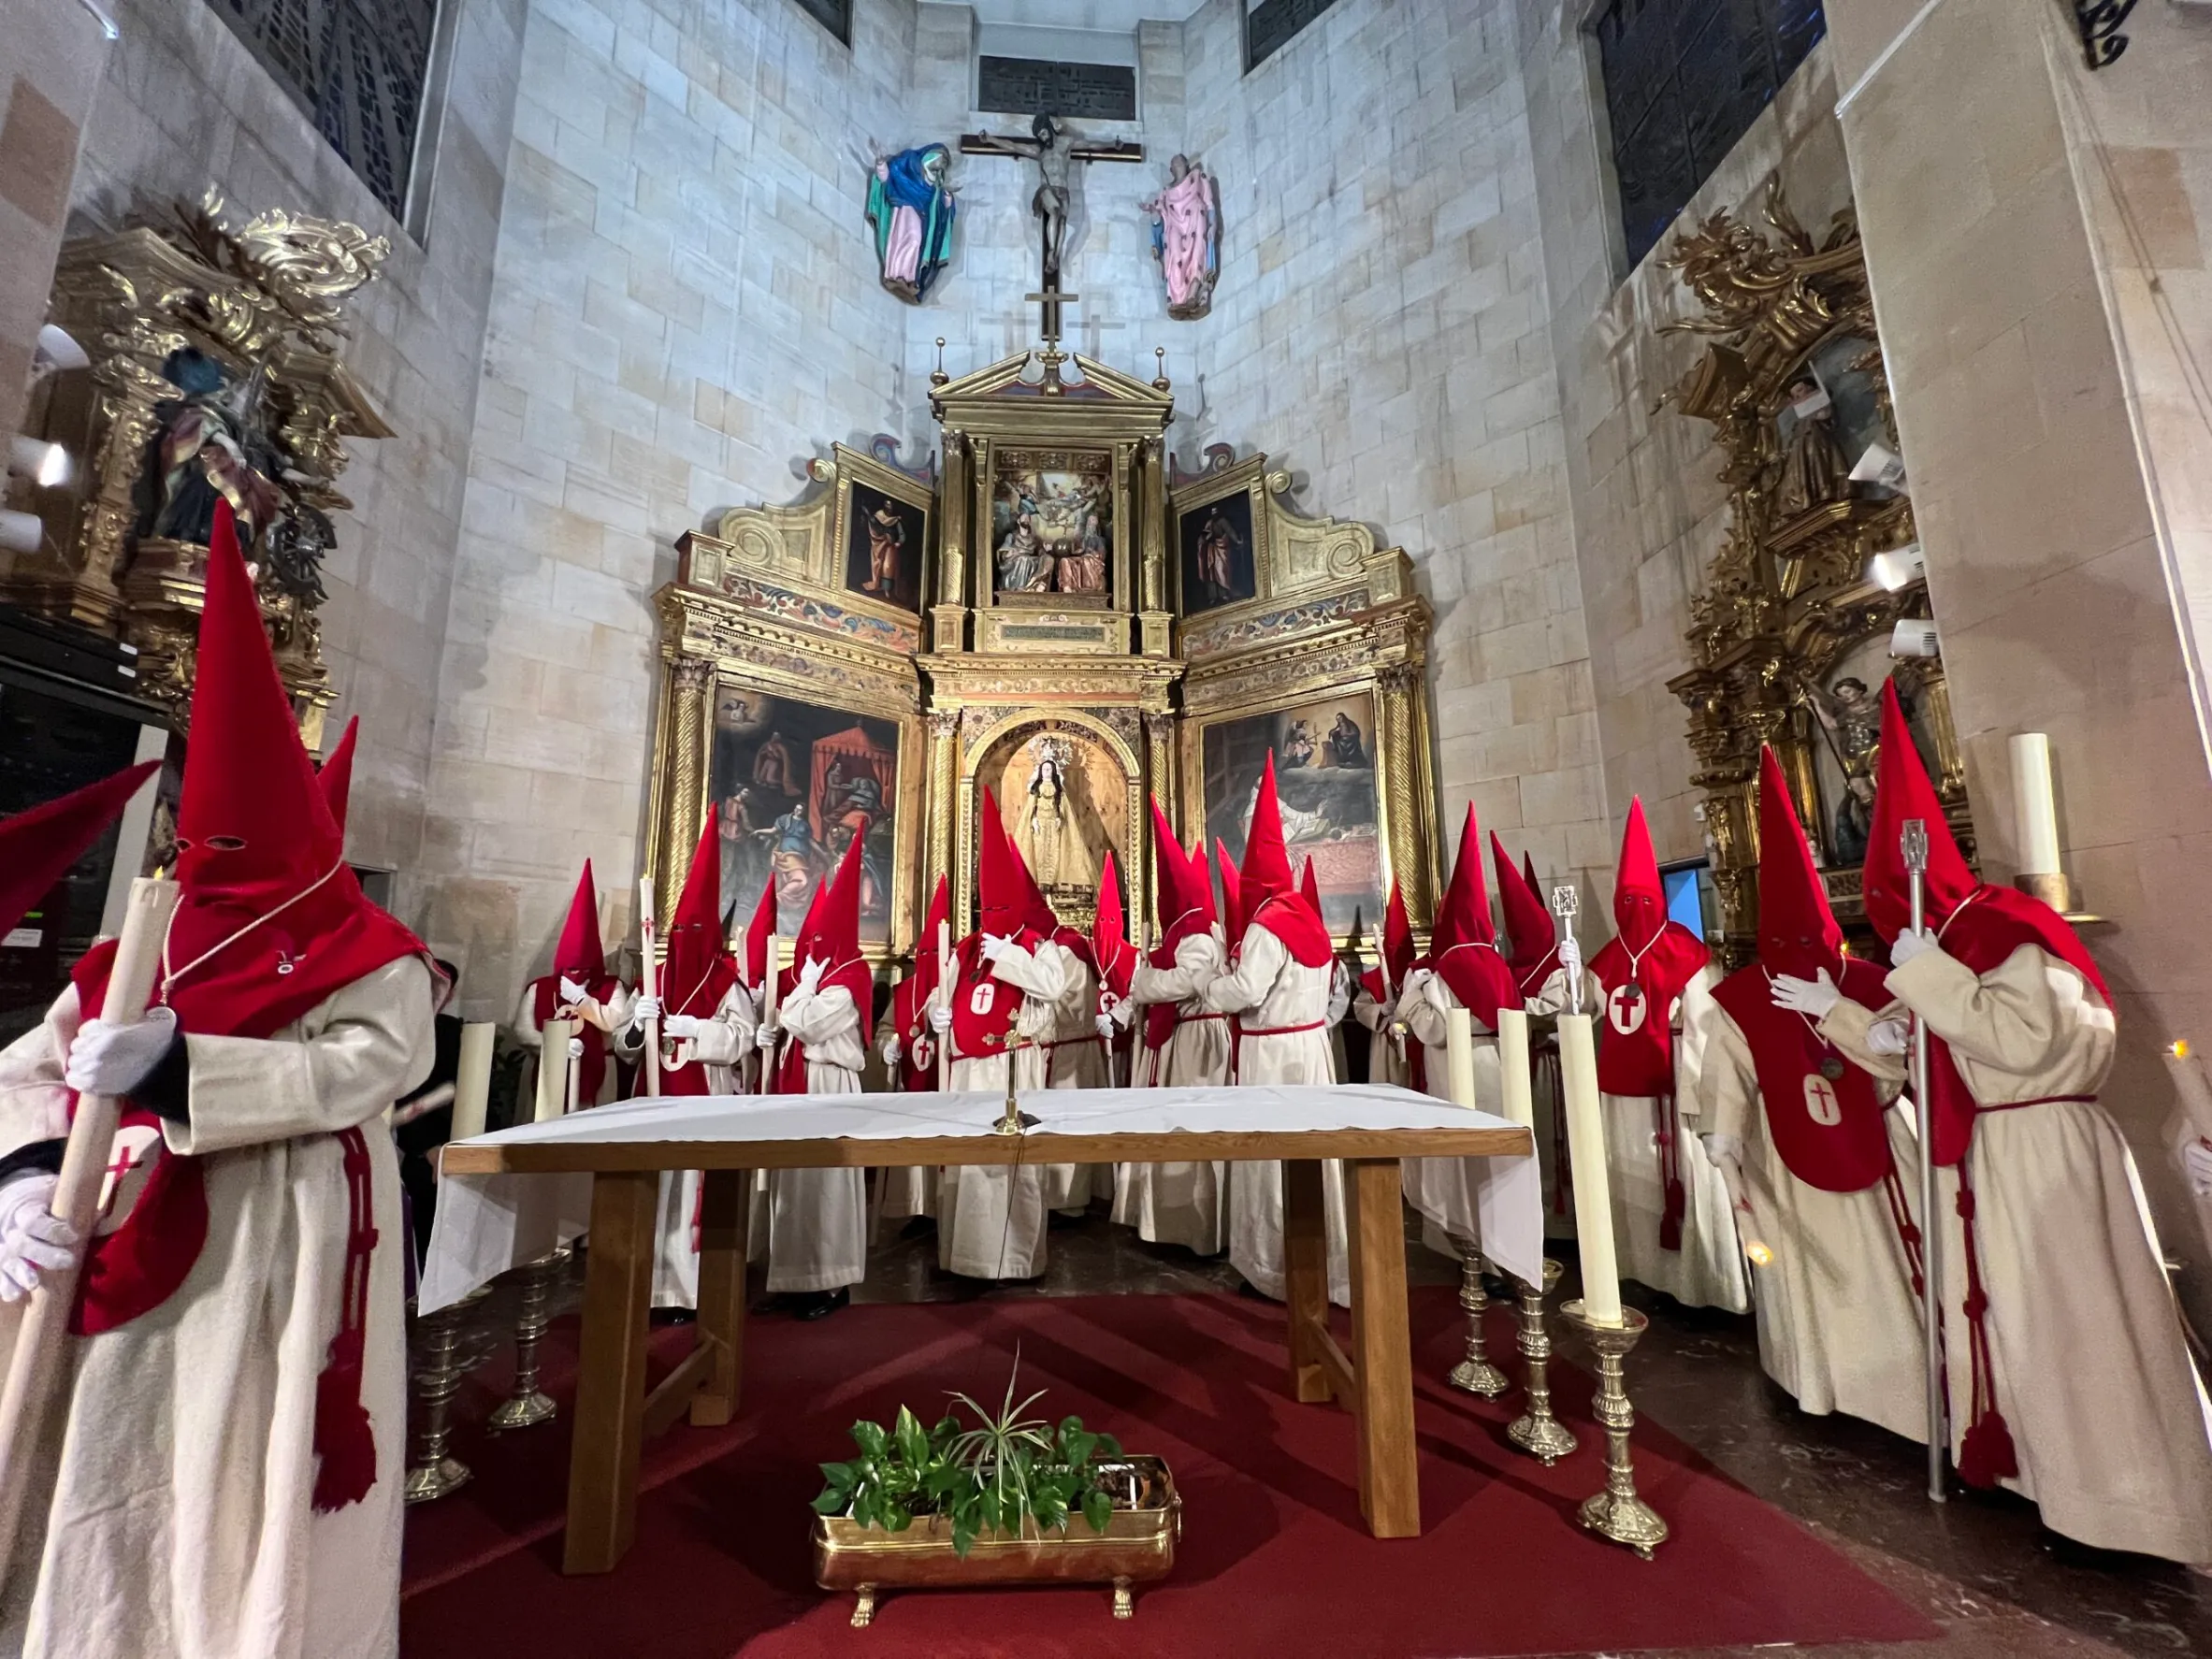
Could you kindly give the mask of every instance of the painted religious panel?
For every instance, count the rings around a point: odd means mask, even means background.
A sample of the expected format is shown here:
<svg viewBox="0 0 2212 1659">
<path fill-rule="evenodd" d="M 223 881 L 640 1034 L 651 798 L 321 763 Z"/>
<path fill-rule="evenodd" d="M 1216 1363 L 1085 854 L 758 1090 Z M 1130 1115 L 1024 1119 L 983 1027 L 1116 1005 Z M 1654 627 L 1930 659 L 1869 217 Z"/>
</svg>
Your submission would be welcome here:
<svg viewBox="0 0 2212 1659">
<path fill-rule="evenodd" d="M 1001 603 L 1105 607 L 1108 604 L 1114 529 L 1113 464 L 1110 451 L 1014 449 L 995 452 L 991 501 L 991 541 L 995 599 Z"/>
<path fill-rule="evenodd" d="M 882 943 L 891 936 L 901 728 L 892 720 L 725 682 L 717 688 L 709 794 L 718 818 L 722 848 L 722 896 L 726 913 L 749 917 L 764 882 L 776 885 L 778 933 L 795 937 L 818 881 L 828 878 L 856 835 L 862 841 L 861 941 Z"/>
<path fill-rule="evenodd" d="M 855 481 L 847 485 L 842 515 L 845 531 L 845 586 L 848 592 L 918 614 L 920 607 L 922 564 L 928 524 L 927 507 L 897 497 L 870 483 Z"/>
<path fill-rule="evenodd" d="M 1071 925 L 1086 925 L 1093 912 L 1106 852 L 1112 848 L 1127 859 L 1130 790 L 1123 767 L 1097 734 L 1070 725 L 1019 730 L 993 747 L 977 768 L 976 779 L 998 801 L 1005 829 L 1061 918 Z"/>
<path fill-rule="evenodd" d="M 1270 752 L 1275 759 L 1284 830 L 1294 872 L 1313 861 L 1324 919 L 1333 932 L 1342 934 L 1357 920 L 1371 928 L 1381 916 L 1384 892 L 1377 776 L 1375 698 L 1372 689 L 1365 686 L 1279 710 L 1234 716 L 1206 725 L 1201 734 L 1200 760 L 1207 843 L 1221 842 L 1241 861 L 1262 772 Z"/>
<path fill-rule="evenodd" d="M 1870 635 L 1843 652 L 1823 676 L 1801 685 L 1800 700 L 1811 716 L 1813 776 L 1818 798 L 1816 820 L 1806 824 L 1823 868 L 1858 870 L 1868 852 L 1880 733 L 1881 685 L 1899 667 L 1889 655 L 1890 636 L 1885 632 Z M 1914 674 L 1900 671 L 1894 675 L 1909 729 L 1932 777 L 1944 774 L 1927 700 Z"/>
<path fill-rule="evenodd" d="M 1256 597 L 1256 550 L 1250 492 L 1241 488 L 1218 499 L 1183 510 L 1178 520 L 1182 612 L 1187 617 Z"/>
</svg>

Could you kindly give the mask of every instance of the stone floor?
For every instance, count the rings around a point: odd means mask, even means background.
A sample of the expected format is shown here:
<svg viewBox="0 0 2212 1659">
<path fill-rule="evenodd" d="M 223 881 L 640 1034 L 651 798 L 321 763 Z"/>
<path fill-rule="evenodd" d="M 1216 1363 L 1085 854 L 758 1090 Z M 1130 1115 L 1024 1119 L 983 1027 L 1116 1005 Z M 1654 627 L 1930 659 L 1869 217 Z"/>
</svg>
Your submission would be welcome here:
<svg viewBox="0 0 2212 1659">
<path fill-rule="evenodd" d="M 1759 1371 L 1751 1320 L 1694 1310 L 1628 1286 L 1628 1296 L 1653 1321 L 1631 1364 L 1635 1406 L 1758 1496 L 1796 1517 L 1945 1629 L 1943 1638 L 1924 1643 L 1833 1646 L 1818 1650 L 1824 1659 L 2065 1659 L 2079 1655 L 2212 1654 L 2212 1578 L 2169 1564 L 2084 1549 L 2041 1528 L 2031 1506 L 2008 1495 L 1958 1492 L 1941 1507 L 1925 1497 L 1925 1462 L 1920 1448 L 1858 1420 L 1803 1416 Z M 872 1303 L 1235 1290 L 1240 1279 L 1225 1260 L 1202 1260 L 1178 1248 L 1148 1246 L 1098 1211 L 1053 1230 L 1047 1274 L 1026 1284 L 986 1285 L 938 1272 L 927 1224 L 880 1248 L 856 1301 Z M 1457 1264 L 1425 1248 L 1409 1225 L 1409 1274 L 1415 1282 L 1455 1283 Z M 1679 1650 L 1678 1659 L 1717 1659 L 1769 1649 Z M 1561 1297 L 1574 1292 L 1571 1245 L 1562 1249 L 1569 1269 Z"/>
</svg>

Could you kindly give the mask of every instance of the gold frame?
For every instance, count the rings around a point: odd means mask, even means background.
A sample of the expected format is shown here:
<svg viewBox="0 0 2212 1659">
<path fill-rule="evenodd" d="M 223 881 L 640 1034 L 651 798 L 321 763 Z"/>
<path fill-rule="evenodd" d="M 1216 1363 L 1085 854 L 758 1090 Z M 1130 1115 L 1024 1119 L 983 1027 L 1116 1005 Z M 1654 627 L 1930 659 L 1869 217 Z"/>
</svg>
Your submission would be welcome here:
<svg viewBox="0 0 2212 1659">
<path fill-rule="evenodd" d="M 1168 545 L 1175 609 L 1187 630 L 1193 621 L 1207 627 L 1224 613 L 1263 606 L 1273 599 L 1267 585 L 1270 574 L 1266 555 L 1268 526 L 1268 493 L 1265 454 L 1255 454 L 1242 460 L 1220 466 L 1217 470 L 1198 475 L 1199 482 L 1191 487 L 1178 484 L 1169 502 Z M 1249 502 L 1252 538 L 1251 555 L 1254 577 L 1254 598 L 1211 608 L 1192 618 L 1183 588 L 1182 525 L 1186 516 L 1241 494 Z"/>
<path fill-rule="evenodd" d="M 935 488 L 919 478 L 841 444 L 833 444 L 830 469 L 833 475 L 834 501 L 828 535 L 830 553 L 829 584 L 850 609 L 918 625 L 930 600 L 938 512 Z M 918 563 L 915 607 L 908 609 L 865 594 L 846 584 L 849 540 L 852 524 L 852 490 L 858 483 L 919 510 L 923 515 L 922 541 L 913 552 Z"/>
<path fill-rule="evenodd" d="M 1788 386 L 1825 348 L 1850 338 L 1874 342 L 1852 366 L 1869 376 L 1888 447 L 1898 448 L 1885 368 L 1855 213 L 1844 209 L 1817 245 L 1791 215 L 1776 177 L 1763 205 L 1771 238 L 1721 211 L 1678 239 L 1664 260 L 1700 300 L 1703 313 L 1661 329 L 1703 334 L 1714 342 L 1666 396 L 1682 412 L 1712 423 L 1732 506 L 1728 534 L 1692 600 L 1691 669 L 1667 683 L 1690 710 L 1689 737 L 1722 924 L 1721 957 L 1733 966 L 1756 952 L 1758 759 L 1762 743 L 1774 747 L 1814 848 L 1826 846 L 1830 828 L 1821 811 L 1809 697 L 1843 656 L 1903 620 L 1930 614 L 1924 577 L 1889 591 L 1869 579 L 1870 559 L 1913 542 L 1916 532 L 1909 497 L 1837 498 L 1782 520 L 1777 497 L 1782 457 L 1774 423 Z M 1962 848 L 1973 856 L 1963 770 L 1940 658 L 1894 665 L 1926 697 L 1939 793 Z M 1863 920 L 1858 869 L 1833 866 L 1822 872 L 1834 909 L 1847 924 Z"/>
</svg>

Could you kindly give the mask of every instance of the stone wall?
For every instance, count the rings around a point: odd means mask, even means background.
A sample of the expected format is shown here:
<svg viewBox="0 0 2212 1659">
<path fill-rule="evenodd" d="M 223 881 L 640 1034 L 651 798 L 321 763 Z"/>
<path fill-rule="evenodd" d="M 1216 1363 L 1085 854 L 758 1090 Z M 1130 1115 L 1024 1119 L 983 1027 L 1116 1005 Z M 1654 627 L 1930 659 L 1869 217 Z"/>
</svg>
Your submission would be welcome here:
<svg viewBox="0 0 2212 1659">
<path fill-rule="evenodd" d="M 1252 74 L 1241 76 L 1240 0 L 1213 0 L 1183 26 L 1184 147 L 1222 176 L 1226 230 L 1222 282 L 1210 319 L 1175 328 L 1176 356 L 1202 366 L 1191 448 L 1215 441 L 1261 450 L 1299 476 L 1302 510 L 1365 521 L 1408 551 L 1438 617 L 1433 650 L 1442 843 L 1453 844 L 1465 803 L 1549 874 L 1612 864 L 1540 244 L 1537 189 L 1510 8 L 1502 0 L 1360 0 L 1333 8 Z"/>
<path fill-rule="evenodd" d="M 358 223 L 394 242 L 382 277 L 350 303 L 354 333 L 346 361 L 398 435 L 357 444 L 341 483 L 356 510 L 338 516 L 338 547 L 327 564 L 324 645 L 340 698 L 333 714 L 363 716 L 347 844 L 352 857 L 412 872 L 417 865 L 453 555 L 456 541 L 516 80 L 523 0 L 456 0 L 449 102 L 438 141 L 431 209 L 419 243 L 398 224 L 204 0 L 114 0 L 119 31 L 86 132 L 74 190 L 71 232 L 103 229 L 218 188 L 240 218 L 272 207 Z M 419 879 L 402 884 L 400 912 L 418 924 L 426 915 Z"/>
</svg>

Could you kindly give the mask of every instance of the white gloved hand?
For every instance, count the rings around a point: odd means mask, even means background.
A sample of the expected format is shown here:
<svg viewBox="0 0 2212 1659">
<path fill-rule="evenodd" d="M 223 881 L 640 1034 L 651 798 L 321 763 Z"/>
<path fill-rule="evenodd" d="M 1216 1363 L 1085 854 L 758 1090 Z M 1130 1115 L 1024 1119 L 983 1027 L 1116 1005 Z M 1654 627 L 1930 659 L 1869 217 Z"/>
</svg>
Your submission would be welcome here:
<svg viewBox="0 0 2212 1659">
<path fill-rule="evenodd" d="M 755 1035 L 756 1047 L 764 1051 L 773 1050 L 780 1038 L 780 1028 L 773 1023 L 764 1022 L 756 1027 Z"/>
<path fill-rule="evenodd" d="M 1893 967 L 1901 967 L 1916 958 L 1928 952 L 1941 948 L 1932 930 L 1924 929 L 1917 931 L 1908 927 L 1900 930 L 1891 947 L 1890 959 Z"/>
<path fill-rule="evenodd" d="M 932 1006 L 929 1012 L 929 1022 L 931 1029 L 940 1034 L 949 1031 L 953 1022 L 952 1012 L 948 1005 L 939 1003 Z"/>
<path fill-rule="evenodd" d="M 50 1211 L 58 1177 L 42 1172 L 19 1176 L 0 1188 L 0 1302 L 16 1302 L 36 1289 L 42 1271 L 65 1271 L 76 1264 L 77 1232 Z"/>
<path fill-rule="evenodd" d="M 1824 1017 L 1841 999 L 1841 993 L 1826 969 L 1820 969 L 1813 981 L 1782 974 L 1771 975 L 1771 993 L 1773 1005 L 1799 1012 L 1816 1019 Z"/>
<path fill-rule="evenodd" d="M 661 1033 L 667 1037 L 678 1040 L 693 1039 L 699 1036 L 706 1021 L 700 1017 L 681 1014 L 664 1014 L 659 1016 Z"/>
<path fill-rule="evenodd" d="M 1117 1026 L 1112 1017 L 1108 1014 L 1102 1012 L 1095 1017 L 1094 1026 L 1101 1040 L 1110 1045 L 1117 1035 Z"/>
<path fill-rule="evenodd" d="M 571 1037 L 568 1043 L 568 1055 L 572 1060 L 580 1060 L 585 1056 L 586 1048 L 584 1042 L 580 1037 Z"/>
<path fill-rule="evenodd" d="M 2186 1176 L 2194 1193 L 2199 1198 L 2212 1198 L 2212 1142 L 2202 1136 L 2197 1136 L 2182 1144 L 2181 1159 Z"/>
<path fill-rule="evenodd" d="M 587 988 L 581 983 L 563 974 L 558 981 L 558 995 L 560 1003 L 565 1006 L 574 1006 L 589 999 Z"/>
<path fill-rule="evenodd" d="M 1888 1018 L 1875 1021 L 1869 1026 L 1866 1037 L 1866 1047 L 1875 1055 L 1901 1056 L 1908 1050 L 1909 1026 L 1903 1019 Z"/>
<path fill-rule="evenodd" d="M 883 1057 L 887 1069 L 896 1072 L 900 1065 L 904 1051 L 902 1043 L 896 1034 L 892 1034 L 887 1040 L 883 1048 Z"/>
<path fill-rule="evenodd" d="M 995 963 L 1004 957 L 1011 945 L 1011 940 L 1006 937 L 985 934 L 980 948 L 981 954 L 985 960 Z"/>
<path fill-rule="evenodd" d="M 661 1020 L 664 1034 L 682 1035 L 669 1031 L 667 1021 L 662 1013 L 663 1005 L 661 999 L 657 996 L 648 996 L 642 993 L 632 999 L 625 1029 L 638 1029 L 650 1020 Z"/>
<path fill-rule="evenodd" d="M 138 1021 L 121 1025 L 95 1018 L 83 1022 L 69 1048 L 64 1075 L 68 1086 L 81 1094 L 125 1096 L 153 1072 L 176 1037 L 176 1016 L 167 1006 L 154 1006 Z"/>
<path fill-rule="evenodd" d="M 1441 975 L 1431 971 L 1424 976 L 1420 990 L 1432 1008 L 1439 1014 L 1447 1014 L 1454 1004 L 1456 1000 Z"/>
<path fill-rule="evenodd" d="M 821 959 L 809 957 L 800 968 L 796 984 L 796 994 L 810 995 L 817 992 L 828 964 Z"/>
<path fill-rule="evenodd" d="M 1560 940 L 1557 949 L 1557 958 L 1560 969 L 1567 974 L 1570 982 L 1580 974 L 1583 965 L 1583 958 L 1579 943 L 1573 934 L 1569 934 Z"/>
</svg>

